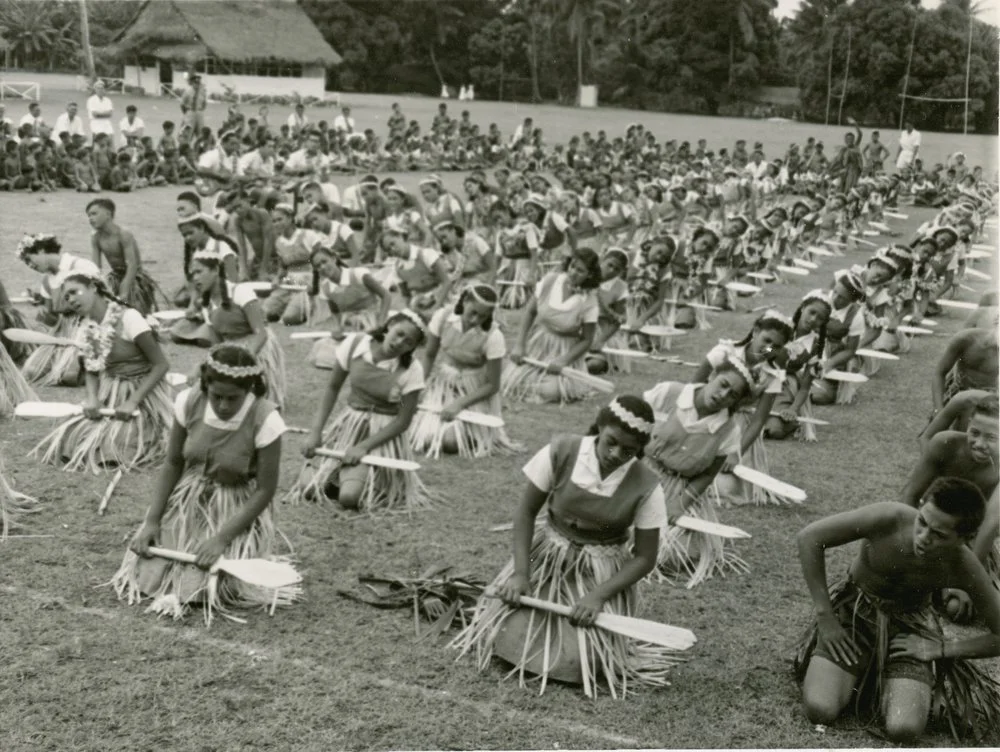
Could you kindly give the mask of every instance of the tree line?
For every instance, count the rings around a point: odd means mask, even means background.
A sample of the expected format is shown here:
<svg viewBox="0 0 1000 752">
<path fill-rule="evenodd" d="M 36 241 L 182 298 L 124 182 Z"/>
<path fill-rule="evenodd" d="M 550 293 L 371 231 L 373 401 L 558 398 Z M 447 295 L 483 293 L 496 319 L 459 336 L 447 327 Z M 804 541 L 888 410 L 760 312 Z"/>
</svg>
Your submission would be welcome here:
<svg viewBox="0 0 1000 752">
<path fill-rule="evenodd" d="M 931 11 L 914 0 L 804 0 L 794 17 L 779 20 L 775 15 L 777 0 L 390 0 L 299 0 L 301 6 L 345 62 L 328 73 L 329 88 L 349 92 L 438 94 L 444 83 L 453 88 L 473 83 L 479 99 L 574 103 L 580 85 L 597 85 L 601 103 L 628 108 L 716 115 L 743 112 L 747 103 L 760 100 L 761 87 L 796 87 L 799 97 L 787 113 L 811 122 L 839 122 L 849 113 L 868 126 L 896 127 L 907 115 L 927 130 L 961 130 L 965 124 L 965 102 L 968 90 L 970 132 L 997 133 L 1000 48 L 998 29 L 977 19 L 971 0 L 945 0 Z M 80 26 L 80 0 L 6 0 L 0 4 L 0 33 L 8 67 L 85 71 Z M 122 0 L 85 0 L 98 72 L 114 76 L 123 61 L 103 53 L 116 32 L 133 18 L 141 4 Z"/>
</svg>

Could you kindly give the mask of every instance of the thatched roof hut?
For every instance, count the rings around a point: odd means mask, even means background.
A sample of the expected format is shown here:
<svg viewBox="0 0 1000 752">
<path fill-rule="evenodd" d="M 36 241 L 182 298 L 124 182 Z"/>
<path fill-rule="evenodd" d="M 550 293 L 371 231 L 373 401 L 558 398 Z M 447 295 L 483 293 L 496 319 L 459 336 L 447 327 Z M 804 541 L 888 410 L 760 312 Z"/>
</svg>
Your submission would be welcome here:
<svg viewBox="0 0 1000 752">
<path fill-rule="evenodd" d="M 207 58 L 236 63 L 275 60 L 303 65 L 329 67 L 340 63 L 343 59 L 326 41 L 306 13 L 292 0 L 147 0 L 134 21 L 116 36 L 109 50 L 117 57 L 150 57 L 162 60 L 188 63 Z"/>
</svg>

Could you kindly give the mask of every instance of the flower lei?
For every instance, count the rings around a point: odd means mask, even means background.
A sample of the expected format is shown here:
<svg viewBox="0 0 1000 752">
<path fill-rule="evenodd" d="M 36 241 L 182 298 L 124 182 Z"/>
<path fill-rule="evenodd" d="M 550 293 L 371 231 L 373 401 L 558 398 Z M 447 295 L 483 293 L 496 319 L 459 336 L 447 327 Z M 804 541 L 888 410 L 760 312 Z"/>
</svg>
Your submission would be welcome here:
<svg viewBox="0 0 1000 752">
<path fill-rule="evenodd" d="M 81 333 L 83 344 L 81 349 L 85 369 L 89 372 L 96 372 L 105 371 L 107 364 L 107 359 L 113 346 L 123 316 L 125 311 L 125 307 L 110 300 L 103 320 L 99 323 L 89 319 L 81 328 Z"/>
<path fill-rule="evenodd" d="M 39 243 L 50 239 L 54 239 L 55 236 L 49 233 L 38 233 L 34 234 L 25 234 L 16 247 L 16 254 L 23 260 L 26 255 L 32 251 L 35 246 Z"/>
</svg>

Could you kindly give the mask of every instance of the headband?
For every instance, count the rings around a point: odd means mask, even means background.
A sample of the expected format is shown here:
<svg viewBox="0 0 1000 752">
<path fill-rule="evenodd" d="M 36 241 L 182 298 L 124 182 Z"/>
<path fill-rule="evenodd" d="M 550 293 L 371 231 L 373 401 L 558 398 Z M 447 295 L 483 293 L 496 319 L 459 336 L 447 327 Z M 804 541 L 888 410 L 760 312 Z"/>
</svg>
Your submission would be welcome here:
<svg viewBox="0 0 1000 752">
<path fill-rule="evenodd" d="M 16 247 L 16 253 L 22 258 L 33 250 L 36 245 L 42 242 L 50 240 L 55 240 L 55 236 L 48 233 L 38 233 L 34 234 L 25 234 Z"/>
<path fill-rule="evenodd" d="M 621 257 L 624 261 L 626 265 L 629 263 L 629 257 L 627 252 L 623 249 L 619 247 L 611 247 L 605 252 L 604 257 L 607 258 L 613 256 L 617 256 Z"/>
<path fill-rule="evenodd" d="M 201 260 L 221 262 L 222 257 L 219 251 L 214 248 L 207 248 L 203 249 L 200 249 L 194 252 L 191 257 L 191 260 Z"/>
<path fill-rule="evenodd" d="M 403 316 L 416 326 L 421 333 L 422 334 L 426 334 L 426 326 L 424 321 L 416 312 L 408 308 L 400 310 L 397 315 Z"/>
<path fill-rule="evenodd" d="M 803 296 L 801 303 L 804 304 L 807 302 L 816 300 L 824 302 L 829 306 L 830 304 L 830 296 L 827 291 L 820 289 L 815 289 L 810 291 Z"/>
<path fill-rule="evenodd" d="M 290 216 L 294 217 L 295 213 L 294 207 L 290 204 L 283 202 L 275 205 L 273 210 L 282 211 Z"/>
<path fill-rule="evenodd" d="M 769 320 L 777 321 L 786 325 L 789 329 L 794 329 L 792 319 L 786 315 L 775 309 L 768 309 L 763 315 L 760 320 L 762 321 Z"/>
<path fill-rule="evenodd" d="M 409 195 L 407 191 L 403 187 L 398 184 L 394 183 L 385 188 L 385 193 L 396 193 L 404 197 Z"/>
<path fill-rule="evenodd" d="M 241 346 L 229 343 L 214 346 L 210 351 L 206 363 L 209 368 L 219 374 L 238 379 L 243 379 L 262 376 L 263 370 L 249 350 Z M 255 360 L 254 364 L 247 366 L 233 366 L 222 363 L 216 359 L 216 355 L 219 350 L 225 347 L 233 347 L 245 352 Z"/>
<path fill-rule="evenodd" d="M 446 229 L 450 228 L 454 228 L 458 226 L 454 220 L 444 220 L 434 225 L 432 229 L 436 232 Z"/>
<path fill-rule="evenodd" d="M 729 354 L 726 359 L 726 362 L 730 363 L 741 375 L 746 380 L 748 385 L 752 388 L 756 382 L 749 368 L 743 360 L 734 354 Z"/>
<path fill-rule="evenodd" d="M 427 185 L 435 185 L 442 188 L 442 180 L 437 174 L 433 174 L 422 180 L 418 182 L 420 186 Z"/>
<path fill-rule="evenodd" d="M 899 271 L 899 264 L 897 260 L 885 254 L 884 249 L 880 249 L 869 261 L 869 265 L 873 262 L 877 261 L 889 267 L 894 271 Z"/>
<path fill-rule="evenodd" d="M 476 284 L 467 288 L 473 298 L 480 304 L 493 308 L 497 306 L 499 299 L 499 295 L 495 288 L 489 285 L 483 284 Z M 486 300 L 477 292 L 477 288 L 483 288 L 488 289 L 493 293 L 494 297 L 493 301 Z"/>
<path fill-rule="evenodd" d="M 618 420 L 634 430 L 644 435 L 651 435 L 653 428 L 653 424 L 628 410 L 616 397 L 608 406 L 610 410 Z"/>
</svg>

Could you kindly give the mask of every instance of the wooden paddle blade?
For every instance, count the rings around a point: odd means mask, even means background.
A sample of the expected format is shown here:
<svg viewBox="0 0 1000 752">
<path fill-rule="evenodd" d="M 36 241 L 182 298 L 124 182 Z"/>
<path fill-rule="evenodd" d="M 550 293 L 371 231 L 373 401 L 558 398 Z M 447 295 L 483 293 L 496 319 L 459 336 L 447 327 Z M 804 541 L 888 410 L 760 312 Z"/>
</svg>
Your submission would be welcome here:
<svg viewBox="0 0 1000 752">
<path fill-rule="evenodd" d="M 187 312 L 177 309 L 179 310 L 171 310 L 157 311 L 152 314 L 158 321 L 167 322 L 176 321 L 185 318 Z"/>
<path fill-rule="evenodd" d="M 332 333 L 328 331 L 317 331 L 313 332 L 295 332 L 290 335 L 290 339 L 295 340 L 313 340 L 330 338 L 332 337 Z"/>
<path fill-rule="evenodd" d="M 797 258 L 793 259 L 793 263 L 798 266 L 806 269 L 813 270 L 818 269 L 818 264 L 804 259 Z"/>
<path fill-rule="evenodd" d="M 950 308 L 968 310 L 974 310 L 978 308 L 977 304 L 972 302 L 943 299 L 940 299 L 936 301 L 939 306 Z"/>
<path fill-rule="evenodd" d="M 34 302 L 33 298 L 26 296 L 19 296 L 15 297 L 11 297 L 9 300 L 11 304 L 15 305 L 19 305 L 30 304 Z"/>
<path fill-rule="evenodd" d="M 760 287 L 746 283 L 734 282 L 730 282 L 725 285 L 725 287 L 728 291 L 736 293 L 744 293 L 753 294 L 758 293 L 762 290 Z"/>
<path fill-rule="evenodd" d="M 302 576 L 290 563 L 259 558 L 255 559 L 223 559 L 218 562 L 218 569 L 246 583 L 259 587 L 273 589 L 293 586 L 302 581 Z"/>
<path fill-rule="evenodd" d="M 188 379 L 185 375 L 174 372 L 170 372 L 165 375 L 164 380 L 169 386 L 179 386 L 187 383 Z"/>
<path fill-rule="evenodd" d="M 938 326 L 937 322 L 931 319 L 924 319 L 915 323 L 922 327 L 928 327 L 933 328 Z M 902 320 L 905 322 L 912 323 L 914 318 L 910 315 L 905 315 Z"/>
<path fill-rule="evenodd" d="M 977 279 L 985 281 L 990 281 L 992 278 L 987 274 L 976 269 L 970 268 L 966 268 L 965 273 L 968 276 Z"/>
<path fill-rule="evenodd" d="M 896 361 L 900 360 L 899 356 L 891 353 L 864 348 L 856 350 L 856 355 L 882 360 Z"/>
<path fill-rule="evenodd" d="M 831 424 L 827 421 L 820 419 L 800 416 L 796 416 L 796 422 L 806 425 L 827 426 Z M 772 412 L 769 416 L 780 418 L 780 414 L 776 412 Z"/>
<path fill-rule="evenodd" d="M 775 280 L 776 278 L 772 275 L 767 273 L 761 272 L 749 272 L 744 275 L 750 278 L 766 282 Z"/>
<path fill-rule="evenodd" d="M 905 334 L 918 335 L 926 335 L 933 334 L 933 331 L 930 329 L 906 325 L 901 325 L 897 327 L 897 331 Z"/>
<path fill-rule="evenodd" d="M 809 246 L 806 250 L 810 253 L 818 256 L 827 257 L 833 257 L 835 254 L 828 250 L 819 246 Z"/>
<path fill-rule="evenodd" d="M 501 417 L 471 410 L 462 410 L 456 416 L 457 420 L 468 423 L 490 428 L 502 428 L 505 424 Z M 433 408 L 428 406 L 420 405 L 418 410 L 439 414 L 441 410 L 437 408 Z"/>
<path fill-rule="evenodd" d="M 686 334 L 685 330 L 670 327 L 661 325 L 646 325 L 639 330 L 641 334 L 653 337 L 667 337 L 678 336 Z"/>
<path fill-rule="evenodd" d="M 736 465 L 733 470 L 733 475 L 747 482 L 769 491 L 797 502 L 805 501 L 807 496 L 805 491 L 766 474 L 743 465 Z"/>
<path fill-rule="evenodd" d="M 17 328 L 10 328 L 2 330 L 3 336 L 10 341 L 20 343 L 42 345 L 73 346 L 77 346 L 77 343 L 72 340 L 66 338 L 56 337 L 45 333 L 27 329 Z"/>
<path fill-rule="evenodd" d="M 643 359 L 649 358 L 649 353 L 638 350 L 604 347 L 600 352 L 610 355 L 622 357 L 627 357 Z"/>
<path fill-rule="evenodd" d="M 697 641 L 695 634 L 689 630 L 633 617 L 602 613 L 595 620 L 595 625 L 606 630 L 641 641 L 652 643 L 680 651 L 690 649 Z M 523 605 L 568 617 L 572 611 L 569 606 L 528 596 L 521 596 L 520 601 Z"/>
<path fill-rule="evenodd" d="M 597 377 L 585 372 L 570 368 L 562 368 L 562 375 L 585 383 L 601 392 L 612 394 L 615 390 L 614 384 L 607 380 Z"/>
<path fill-rule="evenodd" d="M 777 265 L 776 268 L 781 272 L 801 276 L 807 276 L 810 272 L 806 269 L 800 268 L 795 266 Z"/>
<path fill-rule="evenodd" d="M 909 215 L 903 213 L 893 212 L 883 210 L 883 215 L 892 218 L 905 220 L 909 218 Z"/>
<path fill-rule="evenodd" d="M 419 463 L 411 461 L 368 454 L 361 458 L 361 463 L 372 466 L 405 471 L 416 471 L 420 469 Z M 317 448 L 314 452 L 318 455 L 338 459 L 343 458 L 344 452 L 337 450 L 333 450 L 322 448 Z"/>
<path fill-rule="evenodd" d="M 78 404 L 63 402 L 27 401 L 15 405 L 14 416 L 22 418 L 45 418 L 60 419 L 82 414 L 82 407 Z"/>
<path fill-rule="evenodd" d="M 729 539 L 748 539 L 753 536 L 739 528 L 709 521 L 685 515 L 678 518 L 675 522 L 675 526 L 688 530 L 717 536 Z"/>
<path fill-rule="evenodd" d="M 850 383 L 866 383 L 869 379 L 864 374 L 838 370 L 832 370 L 823 374 L 823 378 L 835 381 Z"/>
</svg>

